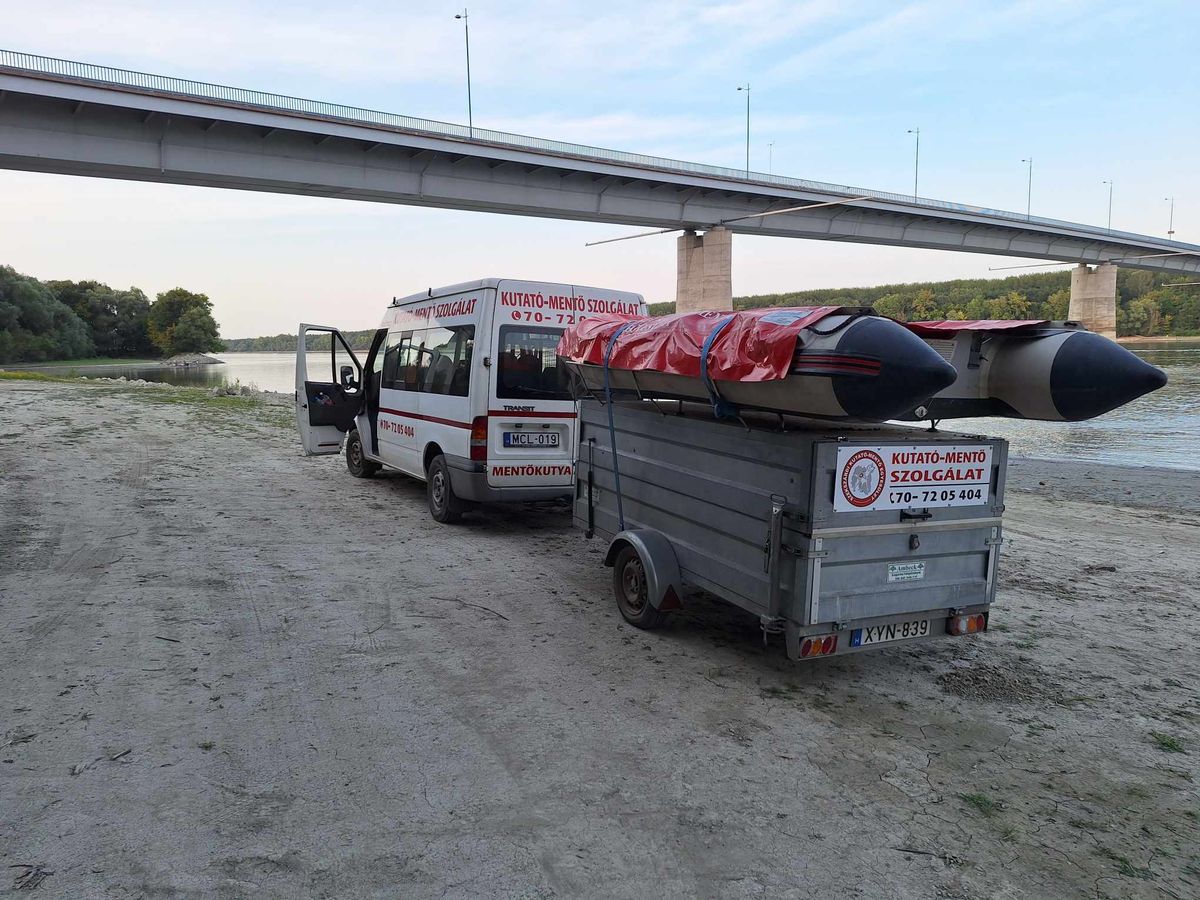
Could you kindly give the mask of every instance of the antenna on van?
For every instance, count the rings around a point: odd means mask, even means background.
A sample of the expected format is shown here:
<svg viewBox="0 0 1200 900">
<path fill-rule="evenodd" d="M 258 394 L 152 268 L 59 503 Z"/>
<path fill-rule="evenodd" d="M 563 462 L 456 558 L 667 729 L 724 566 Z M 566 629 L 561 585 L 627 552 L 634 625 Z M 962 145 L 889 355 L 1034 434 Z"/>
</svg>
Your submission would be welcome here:
<svg viewBox="0 0 1200 900">
<path fill-rule="evenodd" d="M 432 297 L 432 289 L 431 287 L 427 289 L 427 297 Z"/>
</svg>

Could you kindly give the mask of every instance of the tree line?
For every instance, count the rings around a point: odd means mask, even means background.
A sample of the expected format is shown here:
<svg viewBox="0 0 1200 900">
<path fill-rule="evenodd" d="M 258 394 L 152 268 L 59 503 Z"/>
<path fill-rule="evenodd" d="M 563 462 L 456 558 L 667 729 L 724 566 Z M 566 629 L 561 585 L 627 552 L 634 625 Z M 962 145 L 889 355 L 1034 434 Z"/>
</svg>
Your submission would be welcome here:
<svg viewBox="0 0 1200 900">
<path fill-rule="evenodd" d="M 265 352 L 284 351 L 295 352 L 296 348 L 297 336 L 295 332 L 265 336 L 236 339 L 224 339 L 225 349 L 231 352 Z M 375 328 L 358 331 L 341 331 L 343 336 L 351 348 L 356 350 L 369 348 L 375 333 Z M 323 336 L 319 334 L 308 334 L 306 344 L 307 350 L 328 349 L 328 337 L 325 335 L 323 346 L 319 343 Z"/>
<path fill-rule="evenodd" d="M 97 281 L 41 280 L 19 273 L 9 266 L 0 266 L 0 363 L 49 361 L 88 358 L 146 358 L 192 352 L 201 353 L 224 349 L 208 296 L 178 288 L 159 293 L 152 303 L 139 288 L 116 289 Z"/>
<path fill-rule="evenodd" d="M 1070 270 L 1012 276 L 998 279 L 965 279 L 857 288 L 820 289 L 734 298 L 735 310 L 776 306 L 872 306 L 880 313 L 906 322 L 933 319 L 1067 319 L 1070 293 Z M 1200 291 L 1194 286 L 1170 287 L 1175 283 L 1196 279 L 1141 270 L 1118 269 L 1117 330 L 1119 336 L 1200 336 Z M 673 302 L 650 304 L 651 314 L 662 315 L 675 311 Z"/>
</svg>

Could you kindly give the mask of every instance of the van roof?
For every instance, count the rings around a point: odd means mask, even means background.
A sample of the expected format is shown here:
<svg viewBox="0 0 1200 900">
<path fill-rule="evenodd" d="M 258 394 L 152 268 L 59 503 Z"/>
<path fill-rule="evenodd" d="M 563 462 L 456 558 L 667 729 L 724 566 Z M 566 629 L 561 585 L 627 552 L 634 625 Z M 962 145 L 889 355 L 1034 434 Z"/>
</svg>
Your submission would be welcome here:
<svg viewBox="0 0 1200 900">
<path fill-rule="evenodd" d="M 610 291 L 640 297 L 636 292 L 582 285 L 574 285 L 525 279 L 500 278 L 490 277 L 439 287 L 431 287 L 425 291 L 393 299 L 389 307 L 396 307 L 419 301 L 489 288 L 497 288 L 501 283 L 516 281 L 526 284 L 541 285 L 550 288 L 568 287 Z"/>
</svg>

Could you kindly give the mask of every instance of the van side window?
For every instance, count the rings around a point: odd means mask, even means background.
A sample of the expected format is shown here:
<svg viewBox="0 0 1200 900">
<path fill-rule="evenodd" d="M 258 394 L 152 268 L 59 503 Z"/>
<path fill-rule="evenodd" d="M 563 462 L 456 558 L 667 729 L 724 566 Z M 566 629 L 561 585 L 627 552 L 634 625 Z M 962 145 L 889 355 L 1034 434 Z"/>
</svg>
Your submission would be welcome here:
<svg viewBox="0 0 1200 900">
<path fill-rule="evenodd" d="M 560 383 L 557 368 L 556 348 L 562 333 L 561 329 L 518 326 L 503 326 L 500 330 L 500 348 L 496 389 L 496 397 L 506 399 L 526 399 L 571 400 L 571 396 Z"/>
<path fill-rule="evenodd" d="M 388 334 L 381 375 L 381 387 L 394 390 L 414 390 L 416 386 L 410 387 L 405 383 L 405 375 L 410 373 L 415 383 L 415 367 L 411 352 L 413 331 Z"/>
<path fill-rule="evenodd" d="M 475 335 L 475 325 L 464 325 L 445 328 L 431 328 L 389 335 L 382 373 L 382 388 L 468 397 Z"/>
</svg>

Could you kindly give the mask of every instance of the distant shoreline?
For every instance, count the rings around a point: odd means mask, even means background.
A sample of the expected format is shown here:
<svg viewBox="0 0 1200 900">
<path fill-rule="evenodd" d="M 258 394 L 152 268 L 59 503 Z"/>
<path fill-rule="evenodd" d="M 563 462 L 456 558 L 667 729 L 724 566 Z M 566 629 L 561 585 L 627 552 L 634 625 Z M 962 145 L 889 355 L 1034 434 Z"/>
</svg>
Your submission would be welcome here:
<svg viewBox="0 0 1200 900">
<path fill-rule="evenodd" d="M 1118 343 L 1133 342 L 1169 343 L 1191 341 L 1200 341 L 1200 335 L 1193 335 L 1191 336 L 1121 336 L 1116 339 Z"/>
<path fill-rule="evenodd" d="M 177 354 L 167 359 L 119 358 L 104 360 L 97 358 L 29 363 L 17 362 L 0 365 L 0 369 L 15 371 L 69 370 L 120 368 L 134 367 L 141 368 L 184 368 L 188 367 L 225 364 L 222 360 L 202 354 Z"/>
</svg>

